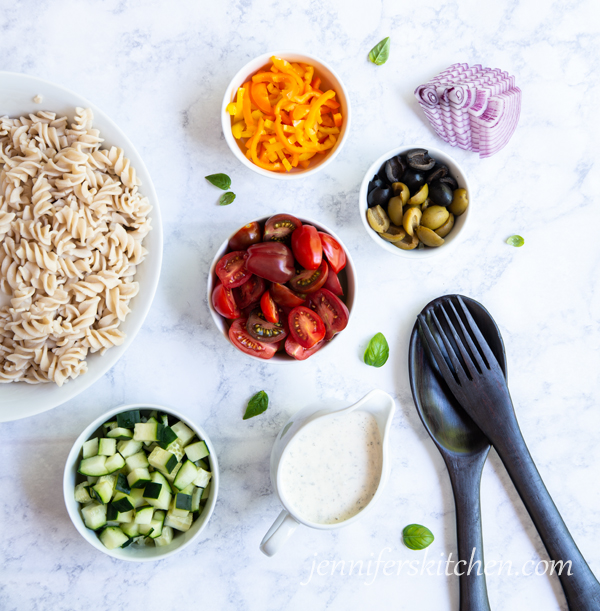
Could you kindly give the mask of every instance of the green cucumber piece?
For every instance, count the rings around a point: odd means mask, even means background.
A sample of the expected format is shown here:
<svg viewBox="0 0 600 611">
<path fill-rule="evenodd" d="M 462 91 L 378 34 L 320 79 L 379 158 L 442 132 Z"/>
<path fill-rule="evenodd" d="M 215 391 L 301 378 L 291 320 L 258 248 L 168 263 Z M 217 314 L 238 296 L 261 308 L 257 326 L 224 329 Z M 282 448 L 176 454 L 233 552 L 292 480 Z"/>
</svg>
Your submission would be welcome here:
<svg viewBox="0 0 600 611">
<path fill-rule="evenodd" d="M 197 471 L 197 475 L 193 482 L 195 486 L 206 488 L 208 485 L 212 476 L 211 472 L 206 471 L 200 467 Z"/>
<path fill-rule="evenodd" d="M 133 439 L 137 441 L 148 442 L 155 442 L 160 439 L 161 429 L 164 428 L 163 425 L 155 421 L 153 422 L 149 421 L 145 423 L 136 423 L 133 432 Z"/>
<path fill-rule="evenodd" d="M 107 433 L 107 437 L 116 439 L 123 440 L 131 439 L 133 436 L 133 432 L 129 429 L 118 427 L 112 429 Z"/>
<path fill-rule="evenodd" d="M 107 506 L 94 501 L 84 506 L 81 511 L 85 526 L 92 530 L 98 530 L 106 525 Z"/>
<path fill-rule="evenodd" d="M 158 499 L 162 490 L 163 485 L 159 483 L 155 482 L 150 482 L 145 485 L 143 496 L 147 499 Z"/>
<path fill-rule="evenodd" d="M 129 496 L 131 489 L 128 483 L 127 478 L 124 473 L 118 473 L 115 487 L 116 491 L 121 492 Z"/>
<path fill-rule="evenodd" d="M 92 457 L 82 459 L 79 466 L 78 472 L 87 476 L 102 476 L 108 474 L 108 470 L 106 468 L 106 457 L 104 456 L 97 455 Z"/>
<path fill-rule="evenodd" d="M 177 475 L 173 483 L 174 486 L 180 491 L 187 487 L 190 483 L 194 482 L 198 475 L 198 470 L 194 464 L 191 461 L 187 460 L 182 466 Z"/>
<path fill-rule="evenodd" d="M 135 441 L 132 439 L 127 440 L 122 440 L 117 443 L 117 451 L 126 459 L 129 457 L 138 453 L 142 450 L 142 442 Z"/>
<path fill-rule="evenodd" d="M 148 457 L 148 461 L 151 466 L 160 471 L 165 475 L 171 473 L 178 463 L 177 459 L 175 455 L 157 446 L 152 451 Z"/>
<path fill-rule="evenodd" d="M 188 494 L 184 494 L 180 492 L 176 494 L 175 501 L 175 508 L 182 510 L 191 511 L 192 507 L 192 496 Z"/>
<path fill-rule="evenodd" d="M 154 539 L 155 546 L 165 546 L 169 545 L 172 541 L 173 537 L 173 530 L 171 527 L 163 525 L 162 534 L 158 537 Z"/>
<path fill-rule="evenodd" d="M 110 550 L 123 546 L 130 538 L 118 527 L 114 526 L 107 526 L 100 534 L 99 538 L 106 548 Z"/>
<path fill-rule="evenodd" d="M 103 455 L 109 457 L 116 453 L 116 439 L 112 438 L 100 438 L 98 446 L 98 454 Z"/>
<path fill-rule="evenodd" d="M 134 522 L 139 525 L 149 525 L 153 518 L 154 511 L 154 507 L 148 505 L 136 509 L 135 513 Z"/>
<path fill-rule="evenodd" d="M 148 469 L 143 468 L 139 468 L 133 470 L 128 476 L 128 483 L 131 488 L 144 488 L 148 482 L 152 481 L 149 473 Z"/>
<path fill-rule="evenodd" d="M 92 501 L 93 500 L 89 493 L 90 484 L 86 481 L 79 484 L 75 487 L 74 497 L 76 502 L 84 504 Z"/>
<path fill-rule="evenodd" d="M 130 410 L 132 411 L 123 412 L 117 415 L 117 424 L 119 428 L 134 429 L 135 424 L 141 422 L 141 418 L 139 410 Z"/>
<path fill-rule="evenodd" d="M 141 451 L 126 458 L 125 461 L 129 469 L 133 470 L 137 468 L 149 468 L 149 462 L 145 452 Z"/>
<path fill-rule="evenodd" d="M 171 427 L 167 426 L 161 425 L 163 427 L 159 431 L 159 437 L 158 442 L 161 448 L 165 449 L 174 441 L 178 438 L 176 434 Z"/>
<path fill-rule="evenodd" d="M 106 459 L 105 466 L 108 474 L 110 474 L 120 470 L 125 466 L 125 460 L 120 454 L 116 453 Z"/>
<path fill-rule="evenodd" d="M 171 427 L 185 447 L 191 441 L 195 434 L 187 425 L 180 421 Z"/>
<path fill-rule="evenodd" d="M 195 462 L 207 457 L 210 453 L 206 445 L 205 441 L 201 440 L 188 445 L 185 448 L 185 452 L 189 460 Z"/>
<path fill-rule="evenodd" d="M 82 449 L 83 453 L 83 458 L 89 458 L 98 455 L 99 439 L 97 437 L 84 442 Z"/>
</svg>

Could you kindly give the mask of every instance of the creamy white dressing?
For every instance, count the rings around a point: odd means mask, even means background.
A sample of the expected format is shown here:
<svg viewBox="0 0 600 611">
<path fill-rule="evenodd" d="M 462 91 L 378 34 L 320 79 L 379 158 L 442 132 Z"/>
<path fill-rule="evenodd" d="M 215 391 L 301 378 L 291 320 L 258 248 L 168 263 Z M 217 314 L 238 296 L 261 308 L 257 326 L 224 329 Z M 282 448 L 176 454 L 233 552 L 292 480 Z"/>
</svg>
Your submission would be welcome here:
<svg viewBox="0 0 600 611">
<path fill-rule="evenodd" d="M 381 437 L 375 417 L 369 412 L 357 410 L 351 412 L 318 419 L 305 427 L 290 443 L 280 465 L 282 494 L 301 518 L 323 524 L 333 524 L 347 520 L 361 511 L 372 499 L 378 487 L 382 469 L 382 448 Z"/>
</svg>

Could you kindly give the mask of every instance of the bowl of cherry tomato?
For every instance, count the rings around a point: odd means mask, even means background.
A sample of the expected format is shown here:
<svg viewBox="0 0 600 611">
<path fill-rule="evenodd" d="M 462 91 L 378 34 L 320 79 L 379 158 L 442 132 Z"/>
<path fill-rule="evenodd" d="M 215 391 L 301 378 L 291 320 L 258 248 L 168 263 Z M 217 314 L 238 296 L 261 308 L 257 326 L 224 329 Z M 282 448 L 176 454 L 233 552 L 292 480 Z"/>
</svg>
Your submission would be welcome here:
<svg viewBox="0 0 600 611">
<path fill-rule="evenodd" d="M 215 324 L 229 343 L 242 352 L 253 358 L 275 362 L 292 362 L 306 359 L 325 350 L 348 325 L 356 292 L 356 278 L 352 259 L 338 236 L 322 224 L 306 218 L 301 219 L 288 214 L 277 214 L 252 220 L 232 234 L 218 249 L 211 266 L 208 282 L 208 303 Z"/>
</svg>

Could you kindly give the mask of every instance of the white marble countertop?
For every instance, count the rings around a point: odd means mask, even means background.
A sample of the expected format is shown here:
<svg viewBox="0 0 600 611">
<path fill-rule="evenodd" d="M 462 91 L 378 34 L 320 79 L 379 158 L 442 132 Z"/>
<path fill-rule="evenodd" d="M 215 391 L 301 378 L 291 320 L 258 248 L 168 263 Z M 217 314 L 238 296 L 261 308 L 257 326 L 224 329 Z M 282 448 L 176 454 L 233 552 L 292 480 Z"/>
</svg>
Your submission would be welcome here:
<svg viewBox="0 0 600 611">
<path fill-rule="evenodd" d="M 591 569 L 600 576 L 599 470 L 600 466 L 600 321 L 598 167 L 600 152 L 598 55 L 600 31 L 597 8 L 593 0 L 542 6 L 533 0 L 489 3 L 423 0 L 417 3 L 326 1 L 322 3 L 276 3 L 259 0 L 169 3 L 156 1 L 18 2 L 0 0 L 0 68 L 45 78 L 81 93 L 107 112 L 130 137 L 145 160 L 158 191 L 165 229 L 164 267 L 156 299 L 141 333 L 120 362 L 103 378 L 76 399 L 36 417 L 1 425 L 0 463 L 0 608 L 4 610 L 159 609 L 190 607 L 243 610 L 400 608 L 442 611 L 458 609 L 458 578 L 436 575 L 438 561 L 456 550 L 453 499 L 444 464 L 421 424 L 412 401 L 407 374 L 408 337 L 418 311 L 438 294 L 461 292 L 484 303 L 497 321 L 506 345 L 511 392 L 523 432 L 547 486 Z M 62 500 L 62 470 L 72 443 L 86 425 L 111 406 L 145 401 L 173 406 L 206 428 L 219 452 L 222 485 L 214 516 L 199 542 L 164 562 L 140 565 L 116 561 L 90 547 L 72 526 Z M 227 345 L 214 326 L 206 302 L 207 269 L 218 243 L 250 218 L 277 212 L 306 214 L 333 228 L 350 247 L 361 282 L 352 326 L 336 342 L 329 356 L 282 368 L 254 362 Z M 392 476 L 379 504 L 359 523 L 332 533 L 301 529 L 276 558 L 261 555 L 258 543 L 280 510 L 269 481 L 269 453 L 275 436 L 288 416 L 307 404 L 335 399 L 352 403 L 376 386 L 395 396 L 398 410 L 392 428 Z M 285 184 L 260 176 L 241 166 L 223 141 L 219 113 L 223 92 L 234 73 L 255 55 L 285 47 L 320 55 L 340 73 L 351 95 L 354 125 L 340 158 L 315 177 Z M 410 143 L 444 149 L 464 166 L 472 182 L 472 216 L 465 241 L 450 254 L 417 263 L 387 255 L 365 235 L 357 207 L 359 184 L 372 161 L 390 148 Z M 507 148 L 486 161 L 441 142 L 428 126 L 411 92 L 451 63 L 464 61 L 502 68 L 515 75 L 524 97 L 520 125 Z M 482 503 L 486 561 L 512 562 L 514 570 L 548 556 L 497 455 L 492 451 L 482 478 Z M 487 581 L 493 610 L 567 609 L 557 577 L 492 574 Z M 437 567 L 412 576 L 406 565 L 398 576 L 398 561 L 423 560 L 424 552 L 412 552 L 401 544 L 401 529 L 413 521 L 427 525 L 437 537 L 427 554 Z M 369 338 L 381 330 L 392 346 L 389 362 L 379 370 L 365 366 L 360 357 Z M 238 200 L 224 209 L 216 205 L 218 194 L 203 178 L 218 171 L 230 174 Z M 267 390 L 272 402 L 267 413 L 250 421 L 241 421 L 247 399 L 259 389 Z M 381 68 L 367 62 L 368 49 L 388 34 L 392 39 L 390 60 Z M 363 561 L 363 575 L 341 573 L 330 562 Z M 517 250 L 504 243 L 513 232 L 525 236 L 525 246 Z M 387 575 L 374 569 L 378 558 L 397 562 Z M 314 559 L 327 563 L 310 578 Z"/>
</svg>

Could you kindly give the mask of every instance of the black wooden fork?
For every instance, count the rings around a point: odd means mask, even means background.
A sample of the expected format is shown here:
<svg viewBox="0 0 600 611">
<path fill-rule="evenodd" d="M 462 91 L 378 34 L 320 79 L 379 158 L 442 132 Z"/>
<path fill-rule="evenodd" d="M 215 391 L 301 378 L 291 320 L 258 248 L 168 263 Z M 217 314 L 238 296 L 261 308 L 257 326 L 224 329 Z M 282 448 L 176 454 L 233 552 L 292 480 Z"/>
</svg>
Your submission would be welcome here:
<svg viewBox="0 0 600 611">
<path fill-rule="evenodd" d="M 460 296 L 443 298 L 439 307 L 429 311 L 426 318 L 423 314 L 419 315 L 420 330 L 430 355 L 450 390 L 468 414 L 488 438 L 502 460 L 538 531 L 561 582 L 570 611 L 600 611 L 600 585 L 576 545 L 542 480 L 525 443 L 517 421 L 507 385 L 500 366 Z M 435 337 L 441 338 L 441 346 Z"/>
</svg>

